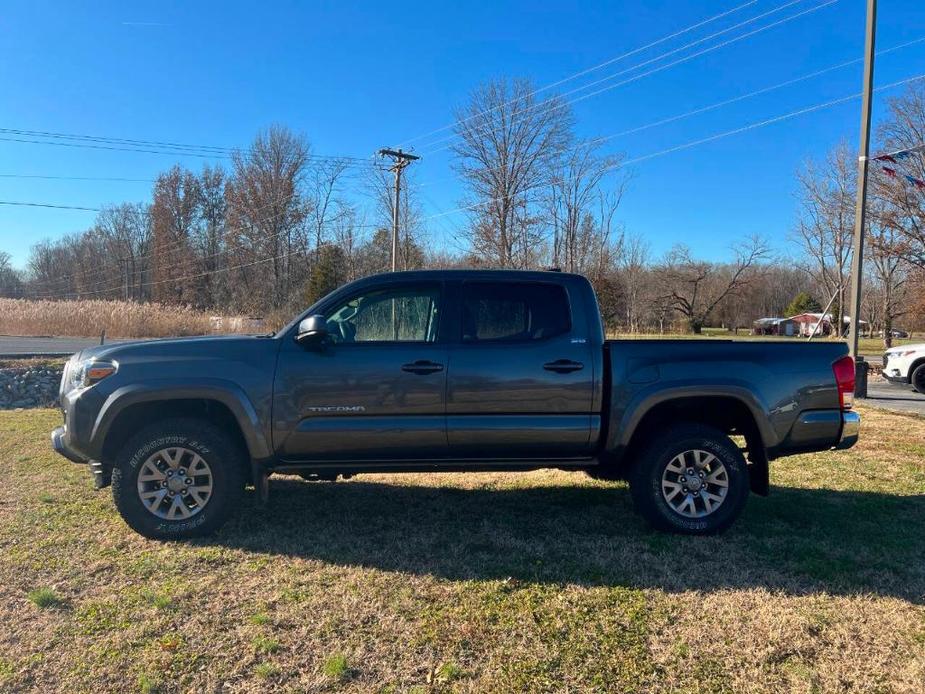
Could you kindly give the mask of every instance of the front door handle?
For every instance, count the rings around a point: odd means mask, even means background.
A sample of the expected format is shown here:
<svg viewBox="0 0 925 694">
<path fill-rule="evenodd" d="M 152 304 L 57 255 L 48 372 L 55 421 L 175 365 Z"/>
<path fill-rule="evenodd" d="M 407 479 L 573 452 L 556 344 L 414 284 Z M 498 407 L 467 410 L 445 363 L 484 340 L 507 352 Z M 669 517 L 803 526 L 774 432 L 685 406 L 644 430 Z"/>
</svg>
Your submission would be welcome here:
<svg viewBox="0 0 925 694">
<path fill-rule="evenodd" d="M 425 375 L 435 373 L 443 370 L 444 365 L 427 360 L 419 360 L 414 362 L 402 365 L 401 370 L 403 371 L 420 375 Z"/>
<path fill-rule="evenodd" d="M 543 369 L 559 373 L 567 373 L 577 371 L 583 369 L 583 364 L 581 363 L 566 359 L 560 359 L 544 364 Z"/>
</svg>

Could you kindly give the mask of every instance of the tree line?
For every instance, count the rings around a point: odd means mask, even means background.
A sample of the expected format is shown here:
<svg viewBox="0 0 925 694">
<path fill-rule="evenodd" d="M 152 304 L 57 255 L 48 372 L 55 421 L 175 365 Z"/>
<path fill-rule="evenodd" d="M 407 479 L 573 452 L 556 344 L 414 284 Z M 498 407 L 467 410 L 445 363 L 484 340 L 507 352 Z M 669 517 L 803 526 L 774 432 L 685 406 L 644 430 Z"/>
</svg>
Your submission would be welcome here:
<svg viewBox="0 0 925 694">
<path fill-rule="evenodd" d="M 448 148 L 465 193 L 460 202 L 467 221 L 452 232 L 454 243 L 434 243 L 441 221 L 424 215 L 413 171 L 399 201 L 399 268 L 444 267 L 557 268 L 586 275 L 596 288 L 607 328 L 625 332 L 659 332 L 682 328 L 698 334 L 705 326 L 748 327 L 759 317 L 787 315 L 796 306 L 826 308 L 840 319 L 847 309 L 857 179 L 856 154 L 846 143 L 836 146 L 822 161 L 808 161 L 797 173 L 797 201 L 789 255 L 774 254 L 762 237 L 744 233 L 723 263 L 703 258 L 684 244 L 656 257 L 644 235 L 621 225 L 619 211 L 631 177 L 620 156 L 603 152 L 607 140 L 578 138 L 569 106 L 556 96 L 540 99 L 529 81 L 500 79 L 477 87 L 456 114 L 456 126 Z M 345 282 L 391 267 L 392 176 L 382 165 L 314 154 L 307 138 L 280 125 L 261 131 L 248 148 L 232 153 L 228 166 L 208 165 L 196 172 L 177 165 L 156 176 L 149 201 L 114 205 L 102 210 L 88 229 L 33 246 L 25 272 L 13 271 L 7 255 L 0 253 L 0 295 L 57 299 L 126 299 L 258 315 L 293 313 Z M 903 179 L 872 167 L 863 317 L 878 331 L 899 324 L 919 329 L 925 295 L 925 192 Z M 886 152 L 917 147 L 925 130 L 925 89 L 917 86 L 891 102 L 889 115 L 878 128 L 877 149 Z M 925 180 L 925 156 L 920 150 L 902 162 L 913 175 Z"/>
</svg>

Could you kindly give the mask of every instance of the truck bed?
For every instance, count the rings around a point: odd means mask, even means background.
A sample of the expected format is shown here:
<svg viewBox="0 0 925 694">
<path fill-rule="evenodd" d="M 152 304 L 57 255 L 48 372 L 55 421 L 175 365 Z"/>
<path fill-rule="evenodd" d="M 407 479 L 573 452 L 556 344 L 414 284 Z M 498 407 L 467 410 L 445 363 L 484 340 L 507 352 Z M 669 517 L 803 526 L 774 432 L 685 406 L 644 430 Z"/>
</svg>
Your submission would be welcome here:
<svg viewBox="0 0 925 694">
<path fill-rule="evenodd" d="M 624 339 L 605 341 L 605 393 L 609 393 L 609 411 L 603 420 L 610 423 L 606 447 L 617 451 L 628 442 L 622 439 L 651 408 L 669 400 L 685 400 L 702 403 L 706 397 L 727 408 L 744 407 L 752 414 L 758 432 L 770 458 L 794 452 L 827 448 L 838 444 L 842 426 L 839 397 L 832 364 L 849 353 L 846 343 L 833 341 L 826 342 L 695 339 Z"/>
</svg>

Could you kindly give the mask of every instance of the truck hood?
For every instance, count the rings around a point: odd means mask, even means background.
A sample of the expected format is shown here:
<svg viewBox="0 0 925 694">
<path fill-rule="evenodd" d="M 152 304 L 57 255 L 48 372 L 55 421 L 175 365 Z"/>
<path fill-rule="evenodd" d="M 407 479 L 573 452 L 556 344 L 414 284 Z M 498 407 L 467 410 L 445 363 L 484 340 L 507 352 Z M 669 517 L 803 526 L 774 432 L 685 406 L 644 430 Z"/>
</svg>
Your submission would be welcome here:
<svg viewBox="0 0 925 694">
<path fill-rule="evenodd" d="M 240 335 L 222 335 L 218 336 L 201 336 L 142 340 L 114 343 L 87 348 L 79 352 L 72 359 L 79 360 L 92 358 L 118 360 L 128 358 L 148 359 L 193 358 L 213 357 L 233 352 L 242 347 L 246 349 L 257 342 L 266 342 L 274 340 L 270 336 Z"/>
</svg>

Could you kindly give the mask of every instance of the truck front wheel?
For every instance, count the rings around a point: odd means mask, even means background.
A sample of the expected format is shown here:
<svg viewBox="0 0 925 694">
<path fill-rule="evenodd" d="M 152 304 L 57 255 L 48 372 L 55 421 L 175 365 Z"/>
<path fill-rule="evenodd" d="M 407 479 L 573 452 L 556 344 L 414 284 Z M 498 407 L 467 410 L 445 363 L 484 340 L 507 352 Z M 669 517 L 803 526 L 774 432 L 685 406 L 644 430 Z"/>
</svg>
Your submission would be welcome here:
<svg viewBox="0 0 925 694">
<path fill-rule="evenodd" d="M 658 440 L 647 446 L 630 471 L 631 494 L 637 509 L 649 523 L 658 529 L 688 534 L 709 534 L 721 532 L 728 528 L 742 512 L 749 492 L 749 481 L 746 461 L 737 446 L 722 432 L 708 426 L 683 423 L 659 435 Z"/>
<path fill-rule="evenodd" d="M 243 452 L 213 423 L 196 419 L 178 418 L 155 423 L 143 429 L 126 443 L 116 458 L 112 478 L 113 497 L 118 510 L 128 525 L 143 536 L 153 539 L 182 539 L 209 534 L 217 530 L 240 504 L 245 481 L 245 458 Z"/>
</svg>

